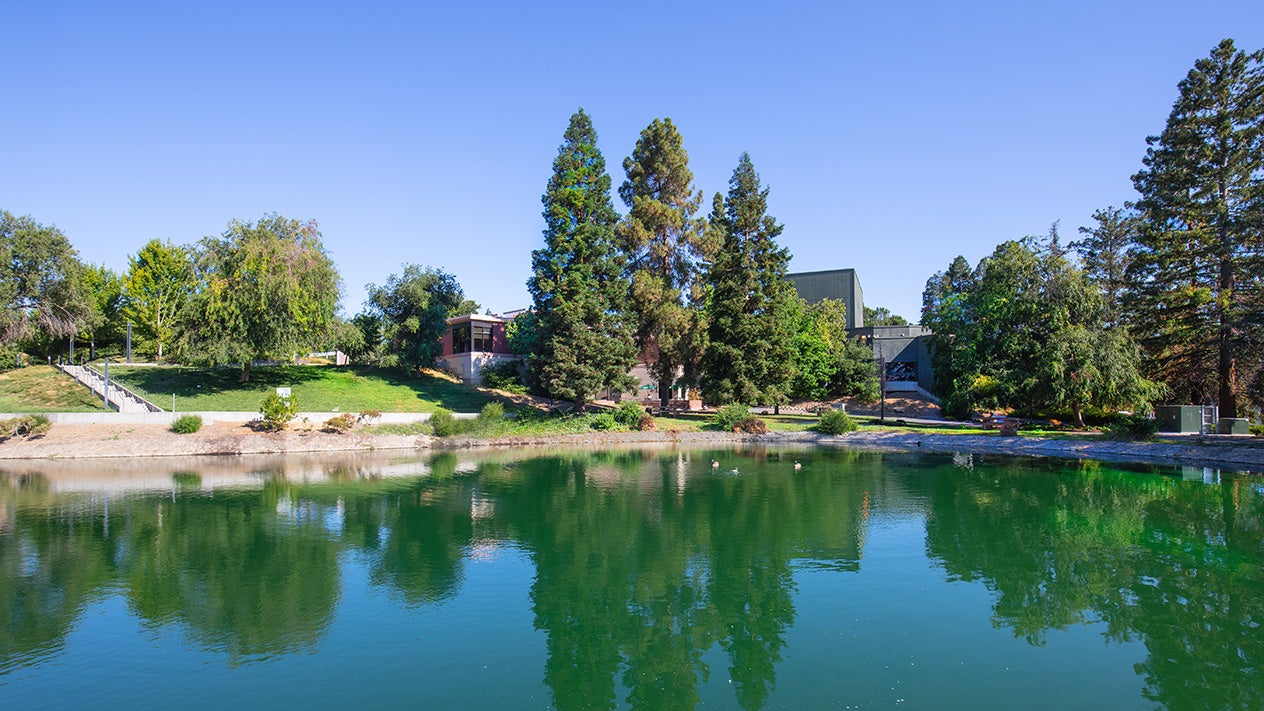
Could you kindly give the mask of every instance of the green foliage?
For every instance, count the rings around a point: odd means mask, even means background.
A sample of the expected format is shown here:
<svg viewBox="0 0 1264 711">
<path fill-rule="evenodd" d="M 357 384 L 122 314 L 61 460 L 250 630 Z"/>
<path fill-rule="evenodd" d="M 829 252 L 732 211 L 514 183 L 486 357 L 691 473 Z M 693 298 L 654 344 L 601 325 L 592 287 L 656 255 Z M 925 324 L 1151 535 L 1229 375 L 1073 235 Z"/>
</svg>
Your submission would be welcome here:
<svg viewBox="0 0 1264 711">
<path fill-rule="evenodd" d="M 877 307 L 863 306 L 863 320 L 865 326 L 898 326 L 909 325 L 909 321 L 902 316 L 894 314 L 888 309 L 884 307 Z"/>
<path fill-rule="evenodd" d="M 1249 426 L 1249 432 L 1253 435 L 1257 437 L 1264 437 L 1264 424 L 1253 424 Z"/>
<path fill-rule="evenodd" d="M 446 319 L 478 312 L 479 305 L 465 298 L 463 290 L 454 276 L 442 270 L 406 263 L 401 274 L 390 274 L 384 287 L 373 284 L 367 285 L 368 297 L 366 307 L 369 313 L 378 319 L 381 329 L 380 362 L 385 365 L 397 365 L 409 368 L 429 367 L 442 352 L 441 339 L 447 328 Z"/>
<path fill-rule="evenodd" d="M 590 426 L 592 430 L 606 431 L 618 429 L 620 424 L 613 414 L 609 412 L 601 412 L 592 416 L 590 422 Z"/>
<path fill-rule="evenodd" d="M 447 437 L 452 436 L 458 433 L 457 421 L 451 412 L 445 409 L 440 408 L 430 415 L 429 422 L 435 437 Z"/>
<path fill-rule="evenodd" d="M 527 285 L 533 300 L 534 334 L 526 360 L 532 382 L 548 397 L 573 401 L 579 410 L 605 387 L 620 391 L 633 386 L 627 373 L 636 363 L 637 350 L 632 337 L 632 324 L 622 310 L 630 286 L 624 271 L 626 260 L 616 245 L 614 227 L 619 220 L 608 195 L 611 184 L 590 118 L 581 109 L 571 117 L 543 199 L 545 224 L 544 247 L 532 252 L 532 274 Z"/>
<path fill-rule="evenodd" d="M 357 418 L 352 413 L 343 413 L 327 420 L 324 424 L 324 429 L 331 432 L 338 433 L 344 433 L 351 430 L 357 422 Z"/>
<path fill-rule="evenodd" d="M 722 237 L 722 243 L 705 275 L 709 296 L 706 305 L 707 345 L 703 357 L 699 386 L 707 403 L 750 402 L 771 405 L 787 401 L 794 369 L 792 348 L 795 335 L 792 314 L 796 312 L 798 298 L 786 277 L 790 253 L 775 242 L 784 228 L 766 213 L 769 188 L 763 187 L 747 152 L 742 154 L 731 178 L 722 216 L 714 213 L 710 224 Z"/>
<path fill-rule="evenodd" d="M 270 431 L 280 431 L 291 421 L 295 418 L 298 412 L 298 405 L 297 398 L 293 396 L 287 397 L 280 396 L 274 392 L 265 397 L 260 407 L 260 412 L 262 416 L 261 428 Z"/>
<path fill-rule="evenodd" d="M 733 403 L 725 406 L 718 409 L 712 419 L 713 424 L 722 430 L 731 431 L 741 422 L 752 417 L 751 413 L 748 406 L 740 403 Z"/>
<path fill-rule="evenodd" d="M 1128 204 L 1122 209 L 1113 206 L 1094 212 L 1092 216 L 1096 223 L 1094 227 L 1080 227 L 1079 231 L 1083 236 L 1081 240 L 1071 243 L 1070 247 L 1078 252 L 1086 278 L 1100 289 L 1103 299 L 1104 321 L 1107 326 L 1119 325 L 1123 320 L 1124 302 L 1129 290 L 1127 273 L 1138 236 L 1139 219 L 1132 205 Z"/>
<path fill-rule="evenodd" d="M 495 389 L 518 394 L 525 394 L 527 390 L 522 378 L 523 361 L 518 360 L 505 360 L 485 365 L 480 373 L 484 387 Z"/>
<path fill-rule="evenodd" d="M 846 411 L 839 409 L 831 409 L 821 414 L 817 427 L 819 432 L 830 435 L 837 435 L 856 431 L 859 427 Z"/>
<path fill-rule="evenodd" d="M 963 258 L 958 257 L 947 270 L 930 277 L 923 298 L 923 324 L 934 330 L 932 358 L 936 376 L 936 389 L 943 397 L 943 412 L 952 417 L 963 417 L 973 409 L 1002 407 L 1037 413 L 1069 411 L 1081 427 L 1085 408 L 1144 408 L 1163 390 L 1141 376 L 1139 352 L 1124 330 L 1107 325 L 1100 289 L 1069 261 L 1060 245 L 1055 224 L 1044 243 L 1033 238 L 1003 243 L 972 272 Z"/>
<path fill-rule="evenodd" d="M 251 224 L 233 220 L 221 237 L 207 237 L 201 243 L 196 263 L 203 287 L 190 302 L 182 342 L 182 357 L 189 362 L 211 364 L 242 363 L 241 381 L 248 382 L 253 359 L 289 359 L 296 352 L 314 349 L 326 340 L 339 302 L 340 280 L 335 267 L 325 251 L 315 221 L 302 222 L 270 214 Z"/>
<path fill-rule="evenodd" d="M 1147 441 L 1153 439 L 1157 432 L 1157 420 L 1139 415 L 1125 415 L 1117 418 L 1109 424 L 1108 436 L 1113 439 L 1129 441 Z"/>
<path fill-rule="evenodd" d="M 477 425 L 482 428 L 493 426 L 503 421 L 505 417 L 505 410 L 503 405 L 499 402 L 494 401 L 486 404 L 479 413 L 477 420 Z"/>
<path fill-rule="evenodd" d="M 613 410 L 613 415 L 619 424 L 631 428 L 636 428 L 642 417 L 647 414 L 644 408 L 636 402 L 632 401 L 623 401 Z"/>
<path fill-rule="evenodd" d="M 618 193 L 629 210 L 616 232 L 626 257 L 631 288 L 626 309 L 633 315 L 636 342 L 640 353 L 650 357 L 649 372 L 660 385 L 660 394 L 676 380 L 678 370 L 683 368 L 688 382 L 696 373 L 706 330 L 697 306 L 705 299 L 697 279 L 699 260 L 708 258 L 702 225 L 694 216 L 701 204 L 701 193 L 693 191 L 693 175 L 688 166 L 688 154 L 683 148 L 681 136 L 670 119 L 656 119 L 642 131 L 631 155 L 622 163 L 627 176 Z"/>
<path fill-rule="evenodd" d="M 47 433 L 51 428 L 51 423 L 48 417 L 42 414 L 36 414 L 22 416 L 0 421 L 0 440 L 16 437 L 23 438 L 32 438 L 39 437 Z"/>
<path fill-rule="evenodd" d="M 184 415 L 176 418 L 172 423 L 171 428 L 174 433 L 181 434 L 190 434 L 198 432 L 201 428 L 203 424 L 202 416 L 196 415 Z"/>
<path fill-rule="evenodd" d="M 382 414 L 380 410 L 376 409 L 368 409 L 358 413 L 358 418 L 357 418 L 360 423 L 369 424 L 376 420 L 381 418 Z"/>
<path fill-rule="evenodd" d="M 86 265 L 81 272 L 83 292 L 91 308 L 91 313 L 88 319 L 84 322 L 78 335 L 89 343 L 90 350 L 121 345 L 124 337 L 125 325 L 123 310 L 123 280 L 116 272 L 102 265 Z"/>
<path fill-rule="evenodd" d="M 0 344 L 11 345 L 34 338 L 59 339 L 81 331 L 93 318 L 93 308 L 83 280 L 83 267 L 68 239 L 57 228 L 41 225 L 28 216 L 17 216 L 0 209 Z"/>
<path fill-rule="evenodd" d="M 142 343 L 152 342 L 159 360 L 164 357 L 164 346 L 174 340 L 195 290 L 196 280 L 193 262 L 187 249 L 154 239 L 149 242 L 134 256 L 129 258 L 129 269 L 122 283 L 123 315 L 134 324 L 134 331 Z"/>
<path fill-rule="evenodd" d="M 796 399 L 822 400 L 842 396 L 856 396 L 866 400 L 877 400 L 879 393 L 877 377 L 871 348 L 857 339 L 849 338 L 846 331 L 846 304 L 839 300 L 825 299 L 811 306 L 798 299 L 790 320 L 796 325 L 792 345 L 794 376 L 791 382 L 791 392 Z"/>
<path fill-rule="evenodd" d="M 1261 176 L 1264 170 L 1264 50 L 1248 54 L 1236 49 L 1232 40 L 1224 40 L 1193 67 L 1179 85 L 1179 94 L 1161 134 L 1149 138 L 1143 169 L 1133 177 L 1141 220 L 1137 244 L 1129 269 L 1129 309 L 1153 374 L 1169 384 L 1184 402 L 1216 401 L 1222 417 L 1237 417 L 1239 396 L 1264 354 L 1264 326 L 1257 286 L 1264 277 L 1264 242 L 1261 238 Z"/>
</svg>

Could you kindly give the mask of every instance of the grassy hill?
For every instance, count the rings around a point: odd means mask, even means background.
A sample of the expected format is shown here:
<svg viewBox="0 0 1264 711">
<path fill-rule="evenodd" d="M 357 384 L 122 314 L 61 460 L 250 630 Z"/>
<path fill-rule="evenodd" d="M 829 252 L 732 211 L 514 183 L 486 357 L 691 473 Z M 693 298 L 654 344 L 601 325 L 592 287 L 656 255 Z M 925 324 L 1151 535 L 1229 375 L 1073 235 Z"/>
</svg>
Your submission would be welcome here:
<svg viewBox="0 0 1264 711">
<path fill-rule="evenodd" d="M 164 409 L 170 409 L 172 393 L 176 395 L 176 409 L 180 411 L 257 411 L 263 398 L 278 387 L 290 387 L 301 410 L 356 412 L 373 409 L 385 412 L 430 412 L 440 407 L 459 412 L 475 412 L 495 398 L 468 386 L 428 375 L 408 373 L 400 370 L 367 367 L 287 366 L 255 367 L 249 383 L 238 383 L 240 370 L 236 368 L 133 367 L 111 364 L 110 376 Z"/>
<path fill-rule="evenodd" d="M 29 412 L 34 413 L 103 410 L 103 403 L 91 394 L 89 390 L 52 366 L 38 365 L 0 373 L 0 412 Z"/>
</svg>

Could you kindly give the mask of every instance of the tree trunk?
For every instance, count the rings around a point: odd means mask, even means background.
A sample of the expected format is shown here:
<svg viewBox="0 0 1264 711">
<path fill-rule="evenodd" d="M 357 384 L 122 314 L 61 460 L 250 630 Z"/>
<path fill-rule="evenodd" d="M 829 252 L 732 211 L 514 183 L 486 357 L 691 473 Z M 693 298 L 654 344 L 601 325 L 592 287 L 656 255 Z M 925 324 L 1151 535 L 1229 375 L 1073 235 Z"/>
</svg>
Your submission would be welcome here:
<svg viewBox="0 0 1264 711">
<path fill-rule="evenodd" d="M 157 358 L 160 362 L 163 358 L 163 345 L 161 341 L 158 341 L 158 347 Z"/>
<path fill-rule="evenodd" d="M 1085 429 L 1085 424 L 1083 418 L 1083 413 L 1080 404 L 1076 403 L 1073 406 L 1073 414 L 1078 429 Z"/>
<path fill-rule="evenodd" d="M 1218 339 L 1219 352 L 1218 373 L 1218 401 L 1220 417 L 1237 418 L 1237 411 L 1236 352 L 1235 354 L 1232 314 L 1235 286 L 1235 272 L 1232 252 L 1233 246 L 1227 223 L 1227 216 L 1222 215 L 1219 228 L 1220 248 L 1218 291 L 1219 320 Z M 1224 193 L 1223 182 L 1220 190 Z"/>
<path fill-rule="evenodd" d="M 663 380 L 658 383 L 660 403 L 660 407 L 667 408 L 671 397 L 671 381 Z"/>
<path fill-rule="evenodd" d="M 251 367 L 251 361 L 246 359 L 243 363 L 242 370 L 240 376 L 239 382 L 246 383 L 250 381 Z"/>
</svg>

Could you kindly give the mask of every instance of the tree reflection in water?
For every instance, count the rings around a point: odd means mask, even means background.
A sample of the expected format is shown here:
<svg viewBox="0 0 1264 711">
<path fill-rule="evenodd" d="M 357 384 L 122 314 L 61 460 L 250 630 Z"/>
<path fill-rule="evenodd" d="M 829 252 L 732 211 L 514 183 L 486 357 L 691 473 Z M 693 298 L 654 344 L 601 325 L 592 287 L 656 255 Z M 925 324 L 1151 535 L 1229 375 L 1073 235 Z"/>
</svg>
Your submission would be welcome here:
<svg viewBox="0 0 1264 711">
<path fill-rule="evenodd" d="M 391 479 L 369 466 L 332 465 L 323 481 L 306 482 L 272 470 L 251 473 L 254 488 L 214 489 L 204 472 L 180 469 L 164 494 L 53 494 L 38 472 L 0 473 L 0 674 L 54 658 L 85 607 L 108 595 L 122 594 L 135 615 L 149 627 L 183 630 L 191 642 L 239 664 L 318 648 L 337 610 L 347 552 L 363 562 L 370 582 L 410 608 L 428 608 L 460 594 L 469 557 L 507 543 L 523 551 L 535 569 L 529 595 L 535 626 L 545 637 L 544 681 L 557 708 L 696 706 L 719 653 L 739 705 L 756 709 L 768 703 L 796 616 L 796 573 L 803 568 L 863 577 L 862 554 L 873 514 L 925 521 L 926 552 L 952 581 L 980 582 L 993 592 L 993 622 L 1038 647 L 1050 632 L 1101 621 L 1108 641 L 1142 641 L 1149 653 L 1136 667 L 1153 702 L 1180 708 L 1264 708 L 1264 634 L 1264 496 L 1257 478 L 1228 475 L 1216 486 L 1092 465 L 1035 464 L 983 458 L 861 454 L 823 451 L 787 454 L 757 449 L 739 453 L 630 451 L 433 456 L 426 461 L 427 476 Z M 722 458 L 741 475 L 712 471 L 711 458 Z M 795 473 L 795 458 L 809 463 Z"/>
</svg>

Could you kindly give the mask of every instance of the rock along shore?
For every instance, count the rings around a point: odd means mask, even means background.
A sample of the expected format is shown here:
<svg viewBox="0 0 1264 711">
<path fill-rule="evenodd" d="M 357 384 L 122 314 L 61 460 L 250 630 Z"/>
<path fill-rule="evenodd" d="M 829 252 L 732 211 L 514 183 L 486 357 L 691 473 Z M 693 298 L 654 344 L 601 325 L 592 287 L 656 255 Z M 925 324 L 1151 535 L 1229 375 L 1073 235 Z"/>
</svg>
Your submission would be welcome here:
<svg viewBox="0 0 1264 711">
<path fill-rule="evenodd" d="M 337 434 L 316 430 L 263 433 L 238 424 L 210 424 L 197 433 L 179 436 L 162 425 L 83 425 L 57 424 L 42 438 L 0 442 L 0 459 L 70 459 L 165 457 L 473 448 L 564 447 L 604 447 L 634 445 L 727 446 L 737 444 L 820 446 L 886 451 L 965 452 L 1174 465 L 1210 466 L 1264 472 L 1264 444 L 1251 437 L 1209 441 L 1197 439 L 1179 443 L 1150 443 L 1087 439 L 1074 440 L 896 431 L 855 433 L 833 437 L 807 432 L 774 432 L 764 435 L 717 432 L 596 432 L 550 436 L 522 436 L 479 439 L 466 437 L 438 439 L 423 435 L 415 436 L 351 433 Z"/>
</svg>

